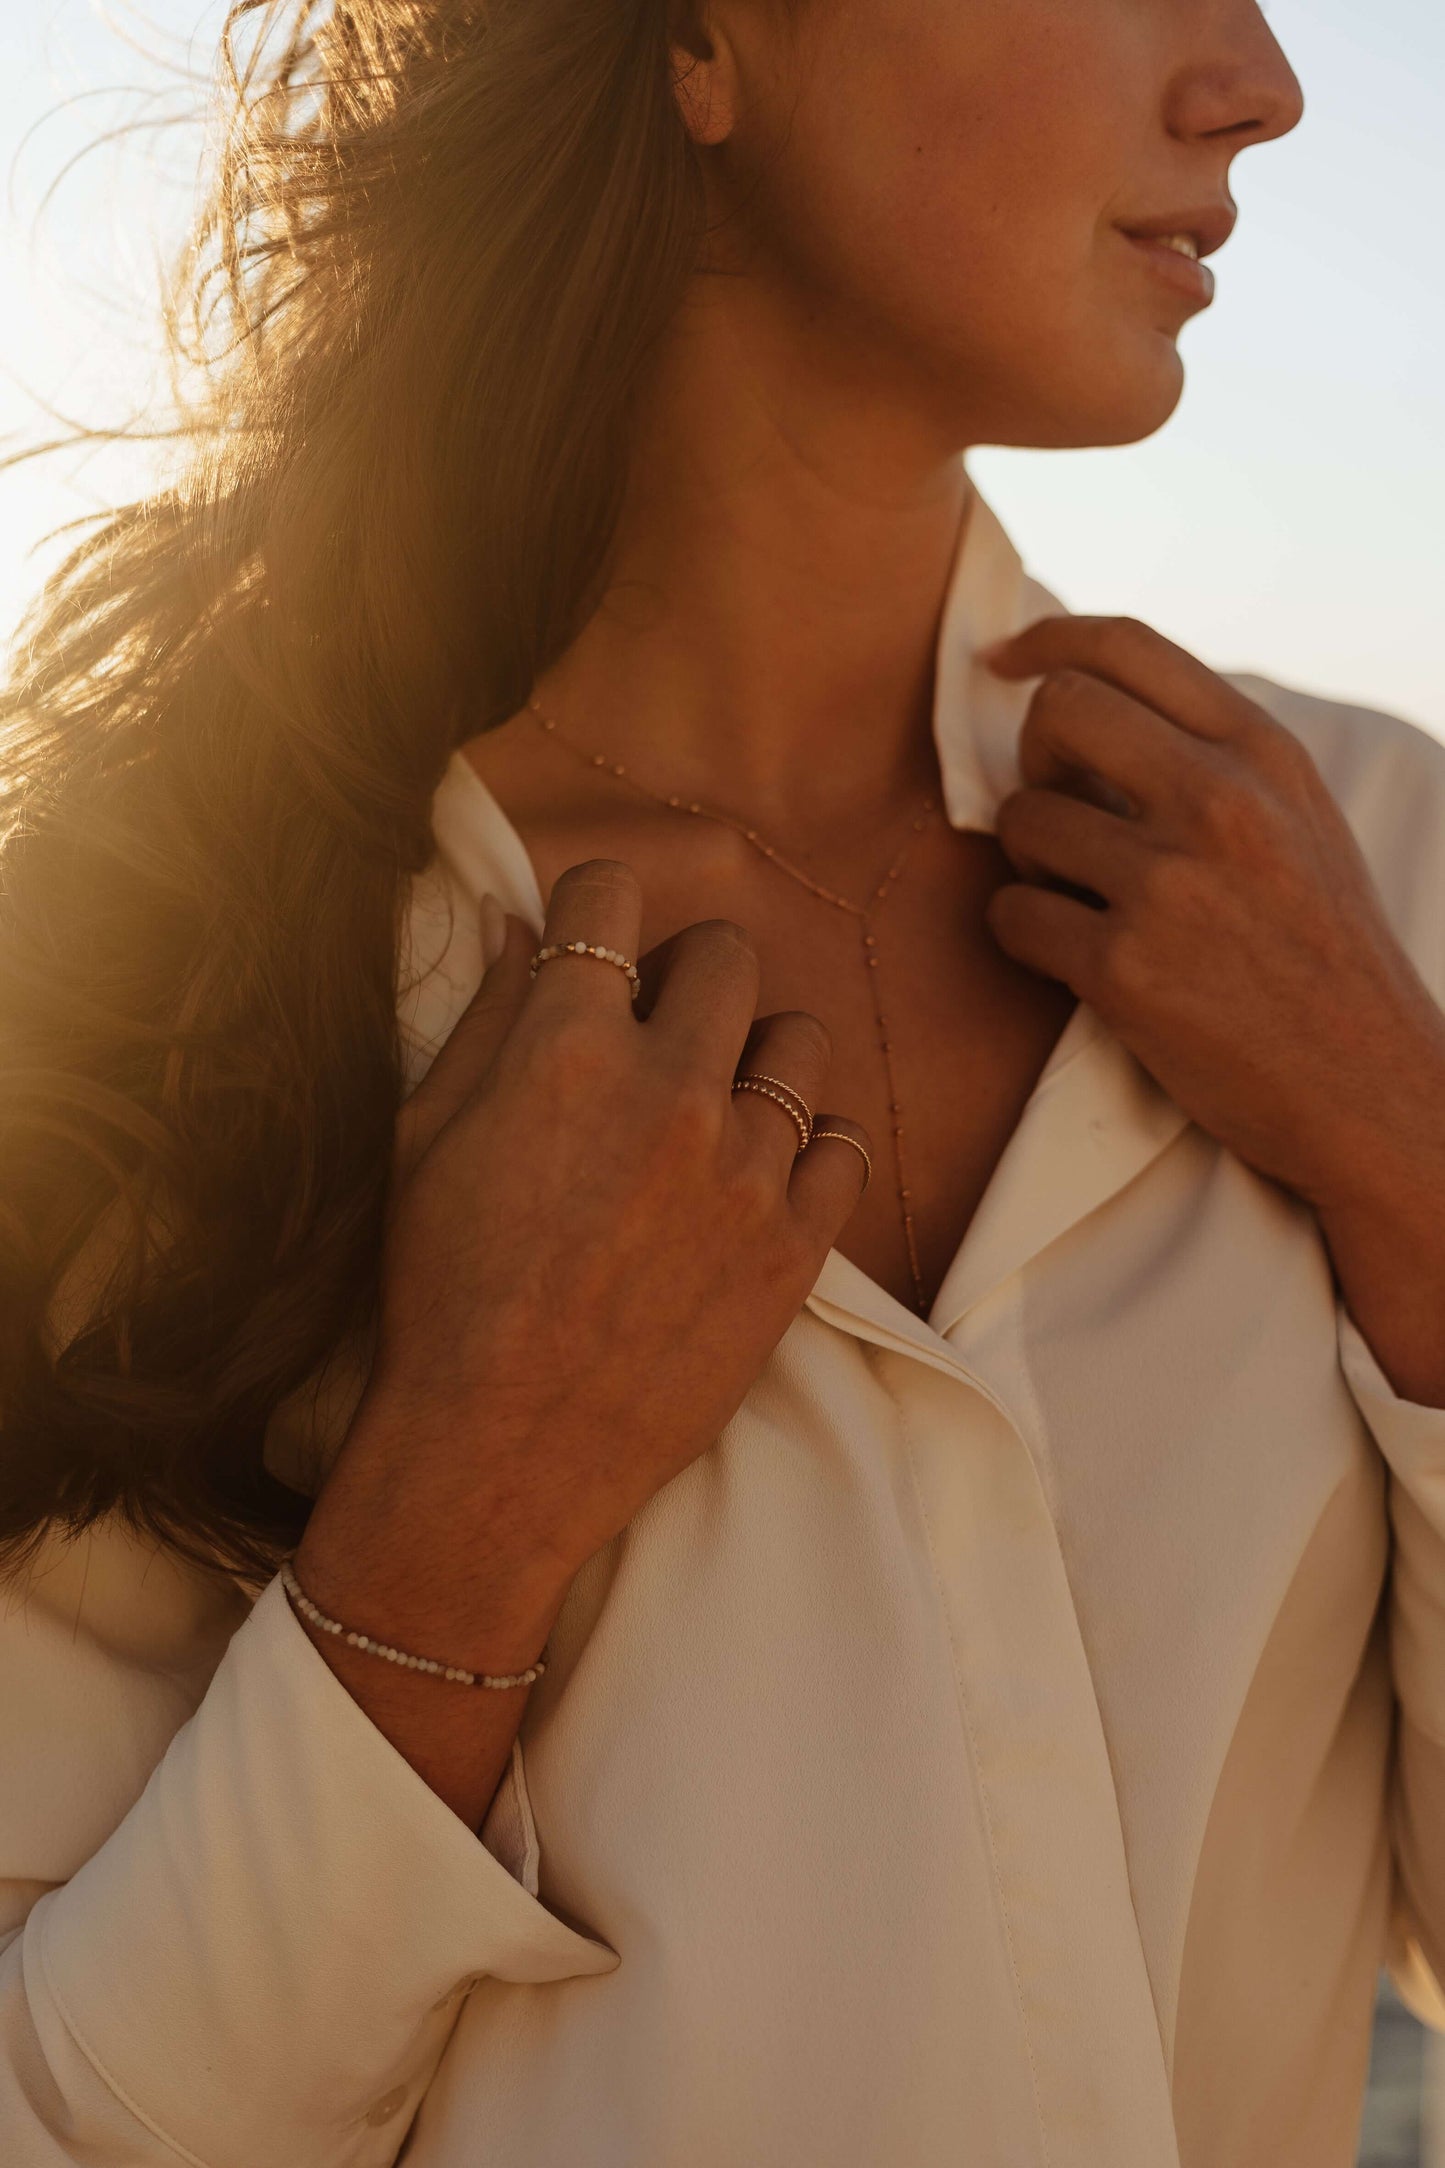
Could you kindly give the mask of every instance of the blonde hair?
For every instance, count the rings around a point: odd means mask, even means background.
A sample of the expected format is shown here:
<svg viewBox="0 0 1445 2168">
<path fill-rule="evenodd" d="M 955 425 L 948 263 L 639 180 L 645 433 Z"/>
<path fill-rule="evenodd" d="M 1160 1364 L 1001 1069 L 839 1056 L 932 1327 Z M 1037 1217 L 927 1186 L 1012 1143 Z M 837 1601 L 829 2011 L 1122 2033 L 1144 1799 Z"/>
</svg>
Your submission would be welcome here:
<svg viewBox="0 0 1445 2168">
<path fill-rule="evenodd" d="M 400 1069 L 393 974 L 407 879 L 430 855 L 429 800 L 454 744 L 514 711 L 593 606 L 625 480 L 629 415 L 653 347 L 697 258 L 700 180 L 670 82 L 663 0 L 234 0 L 222 46 L 223 131 L 211 185 L 169 297 L 166 330 L 190 380 L 180 481 L 100 524 L 45 587 L 16 646 L 22 660 L 0 701 L 0 1471 L 0 1559 L 16 1563 L 56 1524 L 75 1531 L 110 1510 L 190 1556 L 264 1574 L 297 1539 L 309 1503 L 267 1472 L 261 1447 L 270 1413 L 371 1310 Z M 102 1231 L 105 1257 L 73 1336 L 55 1332 L 56 1302 Z"/>
</svg>

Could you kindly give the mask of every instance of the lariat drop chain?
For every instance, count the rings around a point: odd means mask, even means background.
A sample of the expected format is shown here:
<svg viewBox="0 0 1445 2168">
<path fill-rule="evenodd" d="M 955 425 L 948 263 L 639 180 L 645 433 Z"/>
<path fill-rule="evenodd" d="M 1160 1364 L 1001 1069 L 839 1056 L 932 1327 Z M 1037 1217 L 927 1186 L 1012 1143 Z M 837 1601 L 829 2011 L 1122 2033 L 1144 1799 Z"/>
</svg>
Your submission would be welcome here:
<svg viewBox="0 0 1445 2168">
<path fill-rule="evenodd" d="M 940 804 L 936 793 L 926 796 L 911 823 L 910 833 L 866 903 L 858 903 L 831 890 L 791 862 L 747 822 L 727 812 L 676 795 L 659 792 L 637 778 L 626 765 L 579 746 L 533 698 L 526 704 L 541 728 L 586 766 L 611 774 L 654 802 L 686 815 L 710 819 L 733 830 L 770 863 L 822 901 L 854 918 L 858 924 L 886 1081 L 898 1200 L 918 1315 L 926 1316 L 928 1307 L 920 1263 L 904 1155 L 902 1110 L 894 1066 L 894 1046 L 880 996 L 880 964 L 874 920 L 899 878 L 914 837 L 925 828 Z"/>
</svg>

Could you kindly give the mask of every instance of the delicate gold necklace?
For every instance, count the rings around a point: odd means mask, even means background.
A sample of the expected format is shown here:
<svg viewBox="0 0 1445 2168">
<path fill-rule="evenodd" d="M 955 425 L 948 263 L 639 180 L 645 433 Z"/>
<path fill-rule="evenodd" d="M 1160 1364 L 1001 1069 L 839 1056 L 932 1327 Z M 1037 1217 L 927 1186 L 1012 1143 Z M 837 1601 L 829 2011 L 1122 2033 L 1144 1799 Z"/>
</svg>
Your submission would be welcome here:
<svg viewBox="0 0 1445 2168">
<path fill-rule="evenodd" d="M 653 801 L 691 816 L 701 816 L 731 828 L 775 866 L 821 900 L 855 918 L 858 923 L 887 1083 L 898 1199 L 918 1314 L 928 1314 L 904 1161 L 902 1112 L 893 1065 L 893 1044 L 879 995 L 879 960 L 873 920 L 899 876 L 913 836 L 923 829 L 938 806 L 938 796 L 929 793 L 911 824 L 911 833 L 865 905 L 830 891 L 784 857 L 751 826 L 731 814 L 651 789 L 622 764 L 577 745 L 561 728 L 557 719 L 531 698 L 526 704 L 542 728 L 590 768 L 604 769 Z"/>
</svg>

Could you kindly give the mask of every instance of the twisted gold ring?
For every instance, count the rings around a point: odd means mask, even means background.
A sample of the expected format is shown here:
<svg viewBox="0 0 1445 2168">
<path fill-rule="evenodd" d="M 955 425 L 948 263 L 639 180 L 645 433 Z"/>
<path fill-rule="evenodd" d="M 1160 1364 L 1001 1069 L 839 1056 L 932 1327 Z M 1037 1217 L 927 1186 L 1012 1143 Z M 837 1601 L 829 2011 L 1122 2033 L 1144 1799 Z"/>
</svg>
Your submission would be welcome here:
<svg viewBox="0 0 1445 2168">
<path fill-rule="evenodd" d="M 806 1147 L 812 1134 L 812 1114 L 802 1096 L 783 1081 L 763 1073 L 752 1073 L 733 1079 L 732 1092 L 752 1091 L 773 1101 L 787 1112 L 797 1128 L 799 1136 L 798 1152 Z"/>
<path fill-rule="evenodd" d="M 812 1131 L 810 1141 L 820 1138 L 830 1138 L 847 1143 L 862 1157 L 865 1167 L 865 1192 L 872 1176 L 872 1167 L 870 1155 L 859 1140 L 847 1133 L 831 1129 L 815 1127 Z"/>
</svg>

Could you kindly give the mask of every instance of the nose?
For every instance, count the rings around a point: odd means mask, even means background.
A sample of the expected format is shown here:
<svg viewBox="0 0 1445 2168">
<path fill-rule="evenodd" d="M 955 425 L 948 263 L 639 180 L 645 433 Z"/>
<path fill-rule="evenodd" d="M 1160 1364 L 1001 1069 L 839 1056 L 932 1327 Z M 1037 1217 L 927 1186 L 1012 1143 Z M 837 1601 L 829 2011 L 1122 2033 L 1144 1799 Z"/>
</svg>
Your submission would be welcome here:
<svg viewBox="0 0 1445 2168">
<path fill-rule="evenodd" d="M 1305 111 L 1302 87 L 1256 0 L 1225 0 L 1203 12 L 1210 18 L 1210 35 L 1175 79 L 1168 122 L 1174 135 L 1190 140 L 1213 139 L 1235 151 L 1284 136 L 1297 126 Z"/>
</svg>

